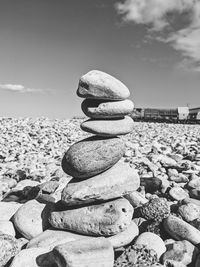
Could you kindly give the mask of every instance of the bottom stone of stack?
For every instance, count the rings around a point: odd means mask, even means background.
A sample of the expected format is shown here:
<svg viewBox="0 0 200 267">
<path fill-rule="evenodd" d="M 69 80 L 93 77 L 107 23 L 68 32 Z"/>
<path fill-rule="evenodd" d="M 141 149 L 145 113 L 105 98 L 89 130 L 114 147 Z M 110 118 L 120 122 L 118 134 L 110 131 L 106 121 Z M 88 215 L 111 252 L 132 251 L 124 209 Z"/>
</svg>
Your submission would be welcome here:
<svg viewBox="0 0 200 267">
<path fill-rule="evenodd" d="M 96 239 L 91 238 L 80 240 L 77 242 L 75 241 L 60 245 L 56 246 L 53 250 L 54 257 L 57 264 L 61 267 L 69 266 L 72 267 L 113 267 L 114 261 L 114 253 L 113 248 L 109 241 L 102 237 Z"/>
<path fill-rule="evenodd" d="M 56 228 L 69 230 L 78 233 L 94 236 L 111 236 L 125 230 L 131 222 L 133 215 L 133 208 L 129 201 L 125 199 L 122 198 L 100 204 L 96 205 L 87 206 L 79 208 L 62 211 L 57 211 L 51 212 L 50 216 L 49 221 L 52 226 Z"/>
</svg>

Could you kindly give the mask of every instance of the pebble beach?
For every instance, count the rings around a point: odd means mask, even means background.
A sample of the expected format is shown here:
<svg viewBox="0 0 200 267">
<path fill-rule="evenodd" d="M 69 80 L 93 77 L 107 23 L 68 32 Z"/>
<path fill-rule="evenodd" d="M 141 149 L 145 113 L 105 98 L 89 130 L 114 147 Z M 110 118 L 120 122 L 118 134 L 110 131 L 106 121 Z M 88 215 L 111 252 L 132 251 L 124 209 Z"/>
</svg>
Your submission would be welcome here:
<svg viewBox="0 0 200 267">
<path fill-rule="evenodd" d="M 134 122 L 129 115 L 135 105 L 129 98 L 130 92 L 124 84 L 108 74 L 94 70 L 80 77 L 77 95 L 83 98 L 82 110 L 88 118 L 60 119 L 32 118 L 0 118 L 0 198 L 0 267 L 38 267 L 129 267 L 155 266 L 176 267 L 199 267 L 200 261 L 200 125 Z"/>
</svg>

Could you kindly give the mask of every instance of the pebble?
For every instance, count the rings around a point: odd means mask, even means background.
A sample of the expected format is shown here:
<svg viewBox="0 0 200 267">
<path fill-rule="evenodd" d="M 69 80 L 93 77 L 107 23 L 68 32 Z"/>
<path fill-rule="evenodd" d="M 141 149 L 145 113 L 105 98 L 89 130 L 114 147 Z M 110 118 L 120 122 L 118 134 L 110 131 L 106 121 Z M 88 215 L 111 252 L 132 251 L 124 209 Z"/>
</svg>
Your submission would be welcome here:
<svg viewBox="0 0 200 267">
<path fill-rule="evenodd" d="M 10 220 L 11 218 L 15 213 L 15 212 L 23 205 L 15 202 L 0 202 L 0 211 L 1 217 L 0 219 L 3 220 Z"/>
<path fill-rule="evenodd" d="M 48 247 L 51 249 L 52 249 L 57 245 L 58 245 L 69 242 L 86 238 L 88 238 L 88 236 L 74 233 L 67 231 L 63 231 L 51 228 L 46 230 L 32 239 L 31 239 L 27 245 L 27 248 L 42 247 Z"/>
<path fill-rule="evenodd" d="M 180 187 L 174 187 L 170 189 L 169 194 L 173 199 L 179 201 L 189 197 L 189 195 L 185 190 Z"/>
<path fill-rule="evenodd" d="M 117 101 L 109 102 L 100 100 L 90 99 L 85 99 L 82 103 L 81 108 L 85 115 L 89 117 L 94 119 L 98 119 L 119 118 L 129 114 L 133 111 L 134 107 L 134 105 L 132 101 L 128 99 L 121 101 Z"/>
<path fill-rule="evenodd" d="M 195 262 L 196 258 L 199 253 L 199 250 L 193 245 L 189 242 L 185 240 L 181 241 L 177 241 L 167 246 L 167 251 L 163 254 L 162 259 L 163 264 L 164 264 L 169 260 L 177 261 L 178 262 L 188 266 L 190 264 Z"/>
<path fill-rule="evenodd" d="M 107 237 L 108 241 L 112 244 L 113 248 L 119 248 L 127 245 L 133 241 L 138 235 L 139 233 L 139 229 L 135 222 L 133 221 L 131 221 L 131 222 L 125 230 L 117 234 L 110 237 Z"/>
<path fill-rule="evenodd" d="M 195 199 L 200 200 L 200 187 L 199 187 L 195 189 L 191 189 L 189 192 L 190 197 Z"/>
<path fill-rule="evenodd" d="M 0 266 L 2 266 L 2 267 L 6 265 L 12 257 L 16 255 L 19 251 L 18 243 L 16 239 L 12 236 L 5 234 L 0 234 Z"/>
<path fill-rule="evenodd" d="M 140 192 L 136 191 L 132 192 L 128 194 L 127 194 L 124 196 L 130 203 L 134 208 L 137 207 L 138 207 L 148 202 L 148 201 Z"/>
<path fill-rule="evenodd" d="M 88 98 L 112 100 L 122 100 L 127 98 L 131 95 L 128 89 L 122 82 L 110 75 L 104 72 L 97 70 L 92 70 L 80 78 L 78 87 L 77 94 L 80 97 Z"/>
<path fill-rule="evenodd" d="M 200 217 L 200 207 L 192 203 L 187 203 L 189 204 L 182 205 L 178 208 L 178 212 L 181 216 L 186 222 L 190 222 Z"/>
<path fill-rule="evenodd" d="M 132 118 L 128 116 L 123 117 L 125 118 L 115 119 L 109 119 L 105 120 L 101 119 L 96 120 L 94 119 L 90 119 L 81 123 L 81 126 L 80 126 L 83 131 L 97 135 L 103 136 L 107 136 L 111 137 L 119 135 L 124 135 L 128 134 L 132 132 L 134 128 L 134 123 Z"/>
<path fill-rule="evenodd" d="M 51 204 L 52 203 L 48 204 L 41 203 L 36 200 L 30 200 L 24 204 L 18 209 L 14 215 L 12 220 L 16 228 L 25 238 L 29 239 L 29 240 L 43 232 L 43 231 L 49 227 L 48 218 L 48 216 L 49 212 L 55 207 Z"/>
<path fill-rule="evenodd" d="M 71 146 L 65 154 L 62 160 L 62 167 L 65 172 L 70 175 L 78 179 L 81 179 L 91 177 L 100 173 L 111 167 L 120 160 L 123 155 L 125 151 L 125 147 L 123 142 L 118 138 L 106 138 L 94 136 L 83 140 Z"/>
<path fill-rule="evenodd" d="M 157 235 L 153 233 L 149 232 L 144 232 L 139 235 L 134 244 L 137 245 L 145 245 L 148 249 L 152 249 L 156 252 L 159 259 L 166 250 L 166 247 L 164 241 Z"/>
<path fill-rule="evenodd" d="M 7 220 L 0 220 L 0 232 L 2 232 L 4 234 L 10 235 L 15 237 L 15 230 L 12 222 Z"/>
<path fill-rule="evenodd" d="M 50 223 L 53 227 L 61 229 L 66 229 L 78 233 L 95 236 L 108 236 L 113 235 L 125 230 L 131 222 L 133 214 L 133 208 L 129 202 L 125 199 L 119 199 L 96 205 L 88 206 L 70 210 L 52 212 L 49 219 Z"/>
<path fill-rule="evenodd" d="M 114 253 L 113 248 L 109 241 L 102 237 L 99 238 L 91 239 L 92 238 L 83 239 L 78 242 L 74 241 L 60 245 L 56 246 L 53 250 L 53 255 L 54 253 L 55 260 L 59 267 L 66 267 L 64 266 L 77 267 L 81 266 L 84 267 L 113 267 L 114 261 Z"/>
<path fill-rule="evenodd" d="M 49 248 L 30 248 L 28 249 L 24 249 L 19 252 L 14 258 L 10 266 L 11 267 L 57 267 L 57 265 L 55 263 L 55 261 L 52 252 L 49 252 Z"/>
<path fill-rule="evenodd" d="M 139 245 L 131 245 L 126 248 L 123 252 L 116 260 L 114 263 L 114 267 L 127 267 L 132 266 L 136 267 L 145 266 L 154 266 L 152 265 L 158 263 L 158 259 L 157 254 L 154 250 L 148 249 L 146 246 L 137 244 Z"/>
<path fill-rule="evenodd" d="M 140 185 L 143 186 L 144 186 L 145 190 L 145 192 L 150 193 L 152 193 L 156 191 L 161 189 L 162 183 L 162 181 L 158 178 L 154 177 L 148 178 L 141 177 L 140 180 Z"/>
<path fill-rule="evenodd" d="M 200 231 L 188 223 L 177 217 L 172 215 L 171 215 L 165 219 L 164 220 L 164 228 L 168 233 L 171 236 L 175 239 L 178 240 L 186 240 L 190 242 L 195 245 L 199 243 L 200 243 Z"/>
<path fill-rule="evenodd" d="M 79 205 L 88 203 L 92 203 L 96 201 L 107 200 L 126 195 L 138 189 L 140 181 L 139 176 L 136 171 L 135 171 L 126 163 L 119 162 L 108 170 L 104 172 L 89 179 L 76 183 L 69 183 L 63 190 L 61 198 L 63 203 L 67 206 Z"/>
</svg>

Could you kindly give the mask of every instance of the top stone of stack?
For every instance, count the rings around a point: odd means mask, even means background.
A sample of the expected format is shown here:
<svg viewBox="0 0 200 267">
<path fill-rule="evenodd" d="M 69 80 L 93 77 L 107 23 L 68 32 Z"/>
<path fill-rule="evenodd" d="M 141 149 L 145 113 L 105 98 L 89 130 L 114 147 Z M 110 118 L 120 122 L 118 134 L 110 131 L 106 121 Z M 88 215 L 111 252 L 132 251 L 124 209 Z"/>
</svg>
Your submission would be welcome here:
<svg viewBox="0 0 200 267">
<path fill-rule="evenodd" d="M 130 95 L 129 89 L 120 81 L 112 76 L 106 73 L 96 70 L 92 70 L 80 78 L 77 93 L 78 96 L 84 98 L 96 99 L 109 100 L 122 100 L 127 99 Z"/>
</svg>

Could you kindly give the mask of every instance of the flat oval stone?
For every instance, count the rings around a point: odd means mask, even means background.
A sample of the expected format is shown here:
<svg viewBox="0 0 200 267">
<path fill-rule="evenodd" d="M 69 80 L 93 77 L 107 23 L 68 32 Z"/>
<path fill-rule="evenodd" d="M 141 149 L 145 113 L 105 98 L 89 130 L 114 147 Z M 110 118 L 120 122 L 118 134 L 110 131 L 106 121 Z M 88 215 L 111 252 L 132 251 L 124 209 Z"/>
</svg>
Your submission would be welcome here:
<svg viewBox="0 0 200 267">
<path fill-rule="evenodd" d="M 152 249 L 157 252 L 158 258 L 160 258 L 162 254 L 166 251 L 166 247 L 164 241 L 157 235 L 153 233 L 149 232 L 144 232 L 143 234 L 142 232 L 136 240 L 134 244 L 137 245 L 144 245 L 148 248 L 146 249 Z"/>
<path fill-rule="evenodd" d="M 97 70 L 92 70 L 80 78 L 78 87 L 77 91 L 77 95 L 80 97 L 86 98 L 103 99 L 118 100 L 122 100 L 128 98 L 130 95 L 129 89 L 120 81 L 112 76 L 104 72 Z"/>
<path fill-rule="evenodd" d="M 51 249 L 58 245 L 69 242 L 86 238 L 88 238 L 88 236 L 74 233 L 70 232 L 65 230 L 65 231 L 55 229 L 51 228 L 53 229 L 48 229 L 43 232 L 37 236 L 30 240 L 30 242 L 28 243 L 26 248 L 41 247 L 48 247 Z"/>
<path fill-rule="evenodd" d="M 172 215 L 171 215 L 165 219 L 164 220 L 164 228 L 174 239 L 179 240 L 186 240 L 190 242 L 195 245 L 199 243 L 200 243 L 200 231 L 188 223 L 177 217 Z"/>
<path fill-rule="evenodd" d="M 125 151 L 125 146 L 122 140 L 116 137 L 114 138 L 107 138 L 92 136 L 72 145 L 65 154 L 62 160 L 62 167 L 64 172 L 76 178 L 82 179 L 83 178 L 88 178 L 98 174 L 108 169 L 118 162 L 123 155 Z"/>
<path fill-rule="evenodd" d="M 109 102 L 101 100 L 89 99 L 85 99 L 82 103 L 81 108 L 85 115 L 89 117 L 94 119 L 107 118 L 117 118 L 122 117 L 129 114 L 133 111 L 134 107 L 134 103 L 130 100 L 116 101 Z"/>
<path fill-rule="evenodd" d="M 31 239 L 41 233 L 46 229 L 49 227 L 48 218 L 48 214 L 54 207 L 54 205 L 50 203 L 51 204 L 47 204 L 41 203 L 36 200 L 30 200 L 21 206 L 14 215 L 12 220 L 13 220 L 14 225 L 19 232 L 27 239 Z"/>
<path fill-rule="evenodd" d="M 112 167 L 106 171 L 89 179 L 82 181 L 73 183 L 73 182 L 68 183 L 66 187 L 63 189 L 61 197 L 62 202 L 67 206 L 80 205 L 88 203 L 92 203 L 98 201 L 103 201 L 123 196 L 129 194 L 129 193 L 137 190 L 140 184 L 140 180 L 139 176 L 135 170 L 125 163 L 119 162 Z"/>
<path fill-rule="evenodd" d="M 79 242 L 74 241 L 54 247 L 53 251 L 54 257 L 57 264 L 56 266 L 63 267 L 67 266 L 72 267 L 113 267 L 114 261 L 114 252 L 112 246 L 109 241 L 102 237 L 93 239 L 89 238 L 83 240 L 79 240 Z"/>
<path fill-rule="evenodd" d="M 125 135 L 133 131 L 134 127 L 134 124 L 133 119 L 128 116 L 123 117 L 125 118 L 119 119 L 97 119 L 99 120 L 94 119 L 90 119 L 86 121 L 83 122 L 80 127 L 83 131 L 102 136 L 110 136 Z"/>
<path fill-rule="evenodd" d="M 125 199 L 116 199 L 118 200 L 111 201 L 101 204 L 83 207 L 75 209 L 63 211 L 56 211 L 51 213 L 49 220 L 50 223 L 53 227 L 61 229 L 66 229 L 78 233 L 95 236 L 108 236 L 116 234 L 126 229 L 131 222 L 133 214 L 133 208 L 129 202 Z"/>
<path fill-rule="evenodd" d="M 139 229 L 137 225 L 136 225 L 134 221 L 131 221 L 130 225 L 123 231 L 117 234 L 110 237 L 107 237 L 108 241 L 112 244 L 113 248 L 118 248 L 127 245 L 133 241 L 133 240 L 139 233 Z"/>
</svg>

